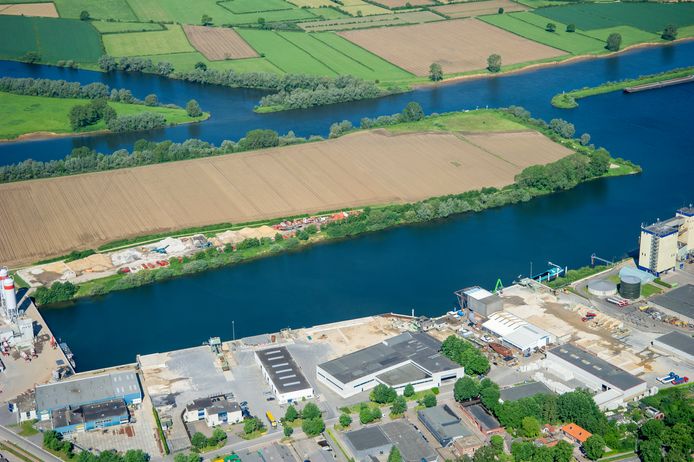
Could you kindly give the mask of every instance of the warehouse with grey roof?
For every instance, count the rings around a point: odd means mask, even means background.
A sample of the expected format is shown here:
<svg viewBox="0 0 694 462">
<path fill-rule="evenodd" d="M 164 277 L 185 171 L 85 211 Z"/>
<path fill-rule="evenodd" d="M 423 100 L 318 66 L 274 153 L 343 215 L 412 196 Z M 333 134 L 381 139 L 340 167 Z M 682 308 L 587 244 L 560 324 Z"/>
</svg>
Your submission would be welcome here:
<svg viewBox="0 0 694 462">
<path fill-rule="evenodd" d="M 671 355 L 671 353 L 689 362 L 694 363 L 694 338 L 690 335 L 675 331 L 669 333 L 656 338 L 653 342 L 653 347 L 660 352 Z"/>
<path fill-rule="evenodd" d="M 341 396 L 346 398 L 375 387 L 379 384 L 386 384 L 401 393 L 406 385 L 412 384 L 416 391 L 440 386 L 442 382 L 459 378 L 464 376 L 464 368 L 446 357 L 440 352 L 441 342 L 426 333 L 413 333 L 407 332 L 388 339 L 382 342 L 321 364 L 317 366 L 317 379 Z"/>
<path fill-rule="evenodd" d="M 267 349 L 255 351 L 256 360 L 260 367 L 265 379 L 271 386 L 274 394 L 280 404 L 284 404 L 314 397 L 314 390 L 289 352 L 286 347 L 274 347 Z"/>
</svg>

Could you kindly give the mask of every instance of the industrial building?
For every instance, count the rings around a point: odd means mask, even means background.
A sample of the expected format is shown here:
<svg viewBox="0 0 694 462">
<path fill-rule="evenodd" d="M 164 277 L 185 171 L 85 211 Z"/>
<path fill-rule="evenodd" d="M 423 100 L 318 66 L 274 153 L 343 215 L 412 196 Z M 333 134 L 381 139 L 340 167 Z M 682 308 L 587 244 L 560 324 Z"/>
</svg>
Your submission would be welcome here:
<svg viewBox="0 0 694 462">
<path fill-rule="evenodd" d="M 481 326 L 485 329 L 491 332 L 500 338 L 502 343 L 506 345 L 517 349 L 524 353 L 545 347 L 550 344 L 555 342 L 556 338 L 548 332 L 508 312 L 497 312 L 490 315 L 488 320 Z"/>
<path fill-rule="evenodd" d="M 116 372 L 37 386 L 35 391 L 36 414 L 38 419 L 45 421 L 51 420 L 56 431 L 65 432 L 81 431 L 115 425 L 128 421 L 127 406 L 141 403 L 143 395 L 136 372 Z"/>
<path fill-rule="evenodd" d="M 344 438 L 346 444 L 354 459 L 358 461 L 381 459 L 386 460 L 391 448 L 394 444 L 400 452 L 403 462 L 435 462 L 438 458 L 437 454 L 426 441 L 421 434 L 417 431 L 405 420 L 397 420 L 385 424 L 366 427 L 345 433 Z"/>
<path fill-rule="evenodd" d="M 14 281 L 9 275 L 8 269 L 4 267 L 0 267 L 0 344 L 3 350 L 10 347 L 29 348 L 33 346 L 35 336 L 34 329 L 34 322 L 32 319 L 20 314 L 16 291 Z M 1 370 L 5 366 L 0 366 Z"/>
<path fill-rule="evenodd" d="M 653 348 L 665 354 L 671 355 L 675 355 L 694 364 L 694 338 L 690 335 L 685 334 L 675 331 L 669 333 L 656 338 L 653 342 Z"/>
<path fill-rule="evenodd" d="M 461 308 L 468 309 L 468 314 L 471 321 L 475 321 L 475 316 L 478 315 L 486 318 L 491 314 L 502 310 L 503 304 L 501 297 L 492 293 L 485 289 L 478 286 L 473 286 L 456 292 Z"/>
<path fill-rule="evenodd" d="M 490 435 L 503 432 L 503 428 L 498 420 L 481 404 L 473 404 L 462 407 L 462 409 L 467 415 L 477 426 L 482 433 L 486 435 Z"/>
<path fill-rule="evenodd" d="M 311 398 L 314 396 L 313 388 L 305 377 L 300 368 L 294 360 L 286 347 L 276 347 L 268 349 L 255 351 L 256 360 L 260 367 L 265 379 L 271 386 L 274 394 L 280 404 L 284 404 Z"/>
<path fill-rule="evenodd" d="M 647 391 L 647 385 L 645 381 L 612 364 L 589 353 L 571 344 L 565 344 L 548 350 L 544 365 L 550 369 L 558 376 L 568 380 L 575 379 L 596 392 L 594 400 L 601 409 L 614 409 L 623 405 L 628 401 L 641 398 Z"/>
<path fill-rule="evenodd" d="M 534 396 L 540 394 L 553 394 L 553 392 L 544 384 L 540 382 L 531 382 L 511 387 L 500 389 L 500 400 L 502 403 L 506 401 L 515 401 L 520 399 Z"/>
<path fill-rule="evenodd" d="M 204 420 L 208 427 L 212 427 L 224 424 L 231 424 L 241 422 L 243 418 L 241 409 L 238 403 L 230 400 L 224 395 L 220 395 L 198 399 L 186 406 L 183 418 L 185 422 L 190 422 Z"/>
<path fill-rule="evenodd" d="M 694 323 L 694 285 L 687 284 L 657 296 L 653 297 L 650 301 L 668 314 L 679 318 L 688 323 Z"/>
<path fill-rule="evenodd" d="M 682 208 L 676 211 L 675 217 L 646 226 L 642 225 L 641 230 L 639 258 L 638 265 L 640 269 L 646 270 L 656 275 L 661 274 L 676 268 L 677 262 L 685 259 L 689 253 L 694 252 L 694 206 Z"/>
<path fill-rule="evenodd" d="M 434 437 L 442 447 L 446 447 L 452 444 L 456 440 L 473 434 L 462 422 L 461 418 L 456 415 L 448 405 L 443 405 L 417 411 L 418 418 Z"/>
<path fill-rule="evenodd" d="M 340 396 L 346 398 L 375 387 L 379 384 L 386 384 L 402 394 L 406 385 L 411 384 L 418 391 L 440 386 L 443 381 L 454 380 L 464 376 L 464 368 L 441 354 L 441 342 L 426 333 L 414 333 L 406 332 L 379 343 L 327 362 L 317 365 L 317 379 Z"/>
</svg>

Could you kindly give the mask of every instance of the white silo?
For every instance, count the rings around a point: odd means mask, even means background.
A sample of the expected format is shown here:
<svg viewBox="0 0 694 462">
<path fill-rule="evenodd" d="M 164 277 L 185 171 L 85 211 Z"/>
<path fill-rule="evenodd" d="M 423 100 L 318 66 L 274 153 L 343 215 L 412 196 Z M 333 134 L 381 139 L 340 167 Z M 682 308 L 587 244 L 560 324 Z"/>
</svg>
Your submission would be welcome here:
<svg viewBox="0 0 694 462">
<path fill-rule="evenodd" d="M 12 320 L 16 319 L 18 314 L 17 305 L 14 282 L 12 278 L 7 277 L 2 280 L 2 290 L 5 307 L 5 312 L 8 319 Z"/>
</svg>

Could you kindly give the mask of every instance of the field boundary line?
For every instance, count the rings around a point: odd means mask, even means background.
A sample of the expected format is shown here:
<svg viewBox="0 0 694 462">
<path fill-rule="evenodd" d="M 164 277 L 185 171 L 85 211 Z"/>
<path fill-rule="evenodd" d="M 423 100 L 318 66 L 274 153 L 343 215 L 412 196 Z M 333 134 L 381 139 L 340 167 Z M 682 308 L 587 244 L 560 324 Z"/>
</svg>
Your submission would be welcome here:
<svg viewBox="0 0 694 462">
<path fill-rule="evenodd" d="M 329 48 L 351 60 L 365 68 L 373 72 L 376 72 L 376 70 L 349 55 L 327 43 L 322 40 L 316 36 L 315 32 L 314 34 L 310 34 L 311 37 Z"/>
<path fill-rule="evenodd" d="M 293 10 L 296 8 L 282 8 L 278 9 L 260 10 L 243 12 L 243 13 L 236 12 L 225 6 L 221 3 L 230 3 L 234 0 L 219 0 L 214 2 L 220 7 L 230 12 L 235 15 L 254 14 L 267 12 L 274 11 L 286 11 Z"/>
<path fill-rule="evenodd" d="M 520 12 L 511 12 L 508 16 L 516 19 L 522 22 L 532 26 L 536 27 L 541 30 L 548 32 L 540 26 L 532 23 L 517 16 L 513 13 L 522 13 Z M 590 39 L 597 42 L 598 42 L 601 46 L 603 42 L 595 37 L 590 36 L 585 34 L 581 32 L 573 32 L 576 34 Z M 572 54 L 581 54 L 579 53 L 575 53 L 565 49 L 559 48 Z M 521 11 L 524 13 L 533 13 L 528 11 Z M 543 18 L 545 16 L 536 15 Z M 562 24 L 564 23 L 559 23 Z"/>
<path fill-rule="evenodd" d="M 454 136 L 470 145 L 475 147 L 480 150 L 496 158 L 513 166 L 522 170 L 522 167 L 518 165 L 483 147 L 478 145 L 465 137 L 465 136 L 459 133 L 454 133 Z"/>
<path fill-rule="evenodd" d="M 508 33 L 515 35 L 531 42 L 561 51 L 567 53 L 571 56 L 580 56 L 584 54 L 576 54 L 563 48 L 560 48 L 554 45 L 550 45 L 543 43 L 537 41 L 514 31 L 509 30 L 502 27 L 486 20 L 485 16 L 497 16 L 495 15 L 483 15 L 483 16 L 479 16 L 473 19 L 481 20 L 487 24 L 497 28 Z M 590 55 L 594 53 L 586 53 L 586 55 Z M 513 20 L 522 21 L 516 18 Z M 509 13 L 508 17 L 512 16 Z M 538 26 L 532 25 L 536 27 Z"/>
<path fill-rule="evenodd" d="M 321 64 L 338 76 L 340 75 L 340 73 L 306 50 L 286 37 L 280 34 L 280 32 L 274 31 L 275 34 L 280 37 L 312 58 Z M 302 32 L 297 32 L 300 33 Z"/>
<path fill-rule="evenodd" d="M 413 73 L 398 65 L 386 59 L 367 49 L 356 43 L 341 35 L 337 32 L 332 32 L 336 35 L 345 40 L 354 46 L 373 56 L 378 59 L 383 61 L 403 71 L 413 77 L 418 77 Z M 423 23 L 419 23 L 417 24 L 408 24 L 404 25 L 405 27 L 414 25 L 425 24 Z M 388 27 L 399 27 L 397 26 L 385 26 Z M 440 22 L 438 21 L 432 21 L 435 22 Z"/>
</svg>

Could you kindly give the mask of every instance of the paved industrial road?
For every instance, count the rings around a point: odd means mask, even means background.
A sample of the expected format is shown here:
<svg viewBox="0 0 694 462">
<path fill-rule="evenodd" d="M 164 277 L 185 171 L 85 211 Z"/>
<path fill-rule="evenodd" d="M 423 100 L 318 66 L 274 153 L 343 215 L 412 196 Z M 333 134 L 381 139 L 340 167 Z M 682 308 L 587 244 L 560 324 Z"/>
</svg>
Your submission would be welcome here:
<svg viewBox="0 0 694 462">
<path fill-rule="evenodd" d="M 15 444 L 24 450 L 38 458 L 40 460 L 50 462 L 62 462 L 62 460 L 44 450 L 32 442 L 21 437 L 5 427 L 0 425 L 0 439 L 9 441 Z"/>
</svg>

